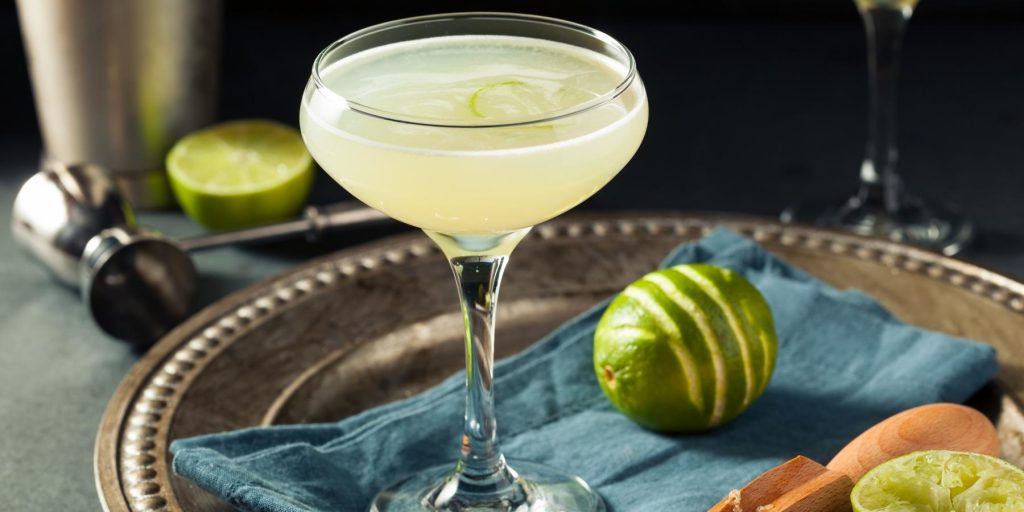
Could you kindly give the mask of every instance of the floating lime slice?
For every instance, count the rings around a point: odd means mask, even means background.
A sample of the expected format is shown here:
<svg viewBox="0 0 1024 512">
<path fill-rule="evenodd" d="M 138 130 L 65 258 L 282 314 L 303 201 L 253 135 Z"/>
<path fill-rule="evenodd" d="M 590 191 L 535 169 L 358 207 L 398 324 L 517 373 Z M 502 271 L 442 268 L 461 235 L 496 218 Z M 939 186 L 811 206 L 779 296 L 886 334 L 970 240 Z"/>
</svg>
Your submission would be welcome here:
<svg viewBox="0 0 1024 512">
<path fill-rule="evenodd" d="M 555 111 L 557 106 L 547 97 L 542 89 L 519 80 L 510 80 L 488 84 L 473 92 L 468 101 L 470 111 L 477 117 L 499 120 L 522 120 L 543 115 Z"/>
<path fill-rule="evenodd" d="M 227 229 L 267 223 L 285 219 L 296 215 L 306 201 L 313 179 L 312 160 L 297 130 L 279 123 L 262 120 L 245 120 L 224 123 L 190 134 L 179 141 L 168 154 L 166 163 L 173 192 L 185 213 L 208 228 Z"/>
<path fill-rule="evenodd" d="M 883 464 L 870 471 L 855 485 L 851 497 L 854 512 L 1024 512 L 1024 471 L 1000 459 L 979 454 L 945 451 L 921 451 L 897 458 Z"/>
</svg>

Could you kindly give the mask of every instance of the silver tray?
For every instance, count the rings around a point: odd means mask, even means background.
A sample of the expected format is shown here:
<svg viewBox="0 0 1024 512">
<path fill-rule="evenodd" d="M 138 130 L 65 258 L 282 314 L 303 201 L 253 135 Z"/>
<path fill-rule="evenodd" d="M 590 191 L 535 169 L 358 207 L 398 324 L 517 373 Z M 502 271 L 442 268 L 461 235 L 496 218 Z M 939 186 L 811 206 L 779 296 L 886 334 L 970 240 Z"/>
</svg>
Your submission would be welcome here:
<svg viewBox="0 0 1024 512">
<path fill-rule="evenodd" d="M 169 443 L 177 438 L 260 425 L 336 420 L 373 406 L 415 394 L 463 367 L 461 322 L 447 264 L 425 236 L 413 233 L 346 250 L 307 263 L 292 271 L 230 295 L 186 321 L 154 346 L 125 378 L 111 400 L 101 422 L 95 452 L 95 476 L 105 511 L 220 511 L 232 508 L 170 471 Z M 750 236 L 786 260 L 836 286 L 861 288 L 909 323 L 990 343 L 999 349 L 1001 372 L 995 381 L 971 401 L 998 422 L 1005 458 L 1024 463 L 1024 418 L 1017 406 L 1024 397 L 1024 284 L 968 263 L 884 241 L 810 228 L 783 226 L 769 220 L 729 216 L 636 213 L 632 214 L 568 216 L 536 228 L 514 253 L 503 288 L 497 355 L 514 354 L 562 322 L 611 295 L 652 268 L 678 243 L 701 236 L 721 224 Z"/>
</svg>

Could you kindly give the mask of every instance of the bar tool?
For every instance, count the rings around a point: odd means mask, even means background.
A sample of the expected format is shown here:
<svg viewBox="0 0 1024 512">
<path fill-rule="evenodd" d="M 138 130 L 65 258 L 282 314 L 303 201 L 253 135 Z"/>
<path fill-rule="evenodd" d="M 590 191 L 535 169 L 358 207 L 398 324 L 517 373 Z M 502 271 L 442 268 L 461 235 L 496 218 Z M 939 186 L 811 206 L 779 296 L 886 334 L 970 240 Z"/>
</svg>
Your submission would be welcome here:
<svg viewBox="0 0 1024 512">
<path fill-rule="evenodd" d="M 214 119 L 221 24 L 221 0 L 17 0 L 17 9 L 47 158 L 66 163 L 88 162 L 103 166 L 133 205 L 140 208 L 165 207 L 173 204 L 164 170 L 164 156 L 174 142 L 184 135 L 210 123 Z"/>
<path fill-rule="evenodd" d="M 14 239 L 52 272 L 57 279 L 68 286 L 77 287 L 79 283 L 78 265 L 88 241 L 102 230 L 112 226 L 134 224 L 132 210 L 126 205 L 108 174 L 100 167 L 88 164 L 68 166 L 52 162 L 28 179 L 17 194 L 13 205 L 11 229 Z"/>
<path fill-rule="evenodd" d="M 102 169 L 91 165 L 68 166 L 55 164 L 39 172 L 25 183 L 15 199 L 11 227 L 14 240 L 51 271 L 60 282 L 79 291 L 97 325 L 108 334 L 123 340 L 144 345 L 156 340 L 188 315 L 192 296 L 196 289 L 198 276 L 188 252 L 241 244 L 270 242 L 304 236 L 313 243 L 330 230 L 390 220 L 387 216 L 355 202 L 344 202 L 321 207 L 308 207 L 301 218 L 280 223 L 172 240 L 136 225 L 131 209 L 119 194 L 116 186 Z"/>
</svg>

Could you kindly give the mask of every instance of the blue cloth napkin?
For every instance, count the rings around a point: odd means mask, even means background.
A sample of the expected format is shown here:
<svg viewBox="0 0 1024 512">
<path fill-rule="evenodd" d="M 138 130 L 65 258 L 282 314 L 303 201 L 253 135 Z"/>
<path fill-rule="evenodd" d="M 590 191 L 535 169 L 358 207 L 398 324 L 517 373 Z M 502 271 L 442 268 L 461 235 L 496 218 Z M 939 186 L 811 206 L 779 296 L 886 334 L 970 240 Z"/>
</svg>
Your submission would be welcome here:
<svg viewBox="0 0 1024 512">
<path fill-rule="evenodd" d="M 582 476 L 600 492 L 613 512 L 704 511 L 732 489 L 799 453 L 824 462 L 858 433 L 895 412 L 932 401 L 964 401 L 996 373 L 994 350 L 989 346 L 913 327 L 898 321 L 869 297 L 857 291 L 838 291 L 779 260 L 749 240 L 721 229 L 698 243 L 681 246 L 669 255 L 663 265 L 706 262 L 731 268 L 745 275 L 766 296 L 774 314 L 781 344 L 775 373 L 765 395 L 735 421 L 708 434 L 671 436 L 645 430 L 615 411 L 600 391 L 592 371 L 592 335 L 605 303 L 565 324 L 521 354 L 496 364 L 496 388 L 500 439 L 509 457 L 542 462 Z M 370 410 L 337 423 L 257 428 L 174 441 L 174 470 L 241 509 L 265 512 L 364 511 L 377 490 L 406 474 L 456 458 L 463 410 L 463 376 L 459 374 L 415 397 Z"/>
</svg>

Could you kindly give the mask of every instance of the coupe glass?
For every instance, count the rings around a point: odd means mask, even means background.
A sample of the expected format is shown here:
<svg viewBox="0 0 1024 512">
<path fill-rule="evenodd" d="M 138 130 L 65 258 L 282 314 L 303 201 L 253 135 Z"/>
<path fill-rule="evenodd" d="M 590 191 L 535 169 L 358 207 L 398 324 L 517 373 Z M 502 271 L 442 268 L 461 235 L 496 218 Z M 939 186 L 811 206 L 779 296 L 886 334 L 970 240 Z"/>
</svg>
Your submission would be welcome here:
<svg viewBox="0 0 1024 512">
<path fill-rule="evenodd" d="M 869 112 L 868 135 L 865 156 L 860 169 L 860 187 L 852 197 L 807 201 L 789 208 L 780 216 L 784 222 L 802 222 L 847 229 L 862 234 L 877 236 L 920 246 L 952 255 L 960 251 L 973 237 L 973 226 L 958 213 L 942 205 L 925 201 L 905 191 L 897 171 L 898 153 L 896 143 L 896 99 L 900 49 L 904 30 L 918 0 L 854 0 L 864 22 L 867 37 L 869 84 Z"/>
<path fill-rule="evenodd" d="M 300 106 L 301 131 L 308 148 L 321 167 L 355 197 L 398 220 L 421 228 L 446 254 L 455 277 L 465 323 L 466 387 L 464 434 L 451 442 L 462 449 L 457 462 L 405 475 L 405 479 L 378 493 L 370 511 L 604 511 L 602 500 L 582 479 L 538 463 L 506 460 L 498 445 L 493 392 L 494 326 L 500 280 L 511 251 L 533 226 L 568 210 L 601 189 L 629 161 L 640 144 L 647 126 L 647 98 L 630 52 L 613 38 L 590 28 L 562 20 L 517 14 L 459 13 L 405 19 L 363 29 L 331 44 L 317 57 Z M 544 112 L 507 123 L 471 119 L 391 111 L 357 97 L 347 97 L 330 85 L 347 73 L 345 66 L 330 68 L 343 60 L 414 48 L 425 39 L 450 36 L 499 37 L 542 47 L 557 46 L 588 54 L 616 69 L 615 84 L 568 109 Z M 424 73 L 436 76 L 436 70 L 425 68 Z M 504 96 L 495 108 L 505 107 Z M 512 79 L 495 85 L 519 83 Z"/>
</svg>

